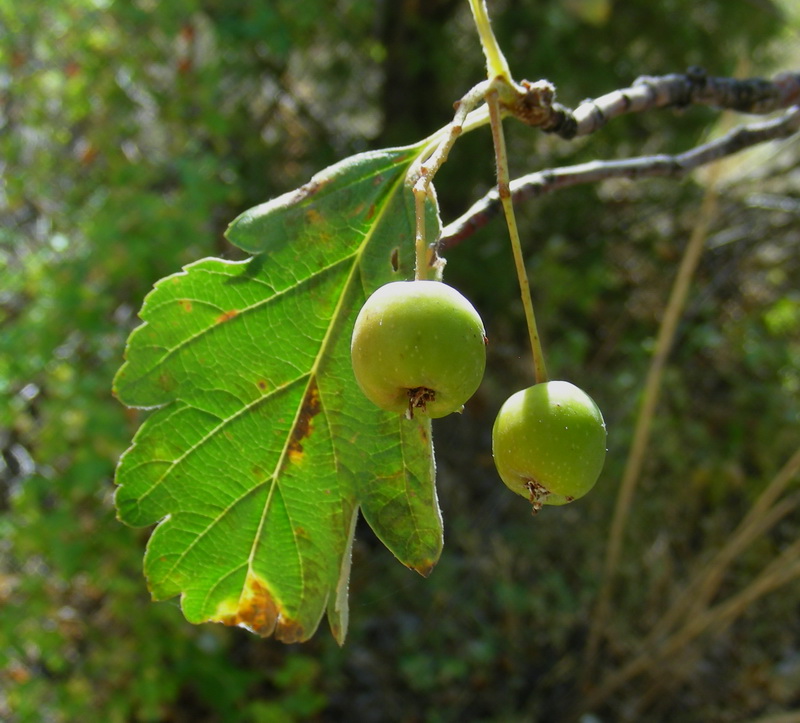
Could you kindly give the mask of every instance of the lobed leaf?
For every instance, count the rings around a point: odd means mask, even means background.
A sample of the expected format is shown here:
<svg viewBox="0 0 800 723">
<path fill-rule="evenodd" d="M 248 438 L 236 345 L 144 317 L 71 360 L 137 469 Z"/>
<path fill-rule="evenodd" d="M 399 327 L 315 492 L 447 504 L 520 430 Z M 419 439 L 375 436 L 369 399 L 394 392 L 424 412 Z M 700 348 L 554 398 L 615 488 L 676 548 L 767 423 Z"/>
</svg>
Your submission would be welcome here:
<svg viewBox="0 0 800 723">
<path fill-rule="evenodd" d="M 341 644 L 346 633 L 350 552 L 359 506 L 376 534 L 403 563 L 425 575 L 434 567 L 442 548 L 442 524 L 435 492 L 430 422 L 382 412 L 365 399 L 355 381 L 349 361 L 349 340 L 355 316 L 368 295 L 382 283 L 409 276 L 413 264 L 414 202 L 403 182 L 420 146 L 361 154 L 329 168 L 300 189 L 245 212 L 230 225 L 227 238 L 255 256 L 243 263 L 206 258 L 157 283 L 139 313 L 144 323 L 130 335 L 125 362 L 115 378 L 114 392 L 125 405 L 156 409 L 144 423 L 118 466 L 116 503 L 120 520 L 135 526 L 156 525 L 145 554 L 145 573 L 155 600 L 180 595 L 185 616 L 192 622 L 214 621 L 245 626 L 256 633 L 290 642 L 310 638 L 326 610 L 332 631 Z M 430 208 L 431 234 L 439 233 L 437 209 Z"/>
</svg>

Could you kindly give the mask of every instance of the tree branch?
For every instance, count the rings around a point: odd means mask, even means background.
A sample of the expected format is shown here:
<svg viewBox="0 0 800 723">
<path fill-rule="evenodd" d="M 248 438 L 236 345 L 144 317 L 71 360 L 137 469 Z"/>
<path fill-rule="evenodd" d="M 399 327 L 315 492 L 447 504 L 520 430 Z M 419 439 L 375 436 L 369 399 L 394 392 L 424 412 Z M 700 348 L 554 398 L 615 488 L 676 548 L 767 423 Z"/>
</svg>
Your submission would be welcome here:
<svg viewBox="0 0 800 723">
<path fill-rule="evenodd" d="M 577 128 L 576 135 L 585 135 L 597 130 L 611 119 L 628 112 L 636 112 L 658 108 L 675 107 L 680 108 L 695 104 L 733 110 L 744 113 L 765 114 L 784 109 L 800 102 L 800 73 L 780 73 L 770 80 L 760 78 L 740 79 L 710 77 L 700 68 L 692 68 L 684 74 L 673 74 L 662 76 L 643 76 L 637 79 L 630 88 L 613 92 L 594 100 L 585 101 L 573 113 Z"/>
<path fill-rule="evenodd" d="M 766 114 L 787 108 L 800 102 L 800 73 L 781 72 L 769 80 L 761 78 L 740 79 L 709 77 L 702 68 L 691 68 L 685 73 L 660 76 L 640 76 L 630 87 L 612 92 L 595 99 L 586 100 L 573 110 L 555 102 L 555 89 L 548 81 L 524 82 L 515 87 L 516 97 L 505 104 L 505 111 L 526 123 L 569 140 L 577 136 L 587 135 L 601 128 L 610 120 L 623 114 L 670 107 L 682 108 L 691 105 L 706 105 L 745 113 Z"/>
<path fill-rule="evenodd" d="M 659 176 L 679 177 L 703 165 L 767 141 L 790 137 L 800 130 L 800 106 L 795 106 L 775 119 L 739 126 L 719 138 L 680 154 L 672 155 L 662 154 L 621 160 L 597 161 L 527 174 L 511 183 L 512 200 L 516 203 L 543 195 L 550 192 L 581 184 L 594 183 L 612 178 L 639 178 Z M 440 241 L 440 248 L 444 250 L 453 247 L 487 224 L 502 209 L 496 187 L 474 204 L 467 212 L 444 228 Z M 793 76 L 798 85 L 794 92 L 800 96 L 800 76 Z"/>
</svg>

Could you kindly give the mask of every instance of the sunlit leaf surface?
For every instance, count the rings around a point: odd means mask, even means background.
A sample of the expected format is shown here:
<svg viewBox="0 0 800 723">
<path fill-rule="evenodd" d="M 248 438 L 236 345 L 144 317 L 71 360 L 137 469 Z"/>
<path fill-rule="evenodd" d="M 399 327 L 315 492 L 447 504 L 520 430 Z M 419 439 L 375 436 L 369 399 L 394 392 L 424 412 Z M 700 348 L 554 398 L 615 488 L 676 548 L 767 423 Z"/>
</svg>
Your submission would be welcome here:
<svg viewBox="0 0 800 723">
<path fill-rule="evenodd" d="M 206 258 L 159 282 L 146 299 L 140 314 L 144 322 L 130 337 L 125 363 L 115 379 L 115 393 L 126 406 L 154 408 L 118 466 L 116 503 L 121 520 L 135 526 L 157 525 L 145 554 L 145 573 L 155 600 L 180 595 L 185 616 L 192 622 L 213 621 L 240 625 L 287 642 L 310 638 L 326 610 L 334 637 L 343 642 L 347 626 L 347 588 L 353 531 L 359 507 L 377 535 L 402 563 L 427 575 L 441 552 L 442 526 L 435 491 L 429 422 L 381 412 L 365 399 L 355 383 L 349 360 L 349 339 L 355 316 L 368 295 L 382 283 L 410 276 L 413 262 L 413 201 L 402 181 L 419 147 L 364 153 L 327 169 L 298 190 L 245 212 L 230 225 L 228 239 L 255 256 L 242 263 Z"/>
</svg>

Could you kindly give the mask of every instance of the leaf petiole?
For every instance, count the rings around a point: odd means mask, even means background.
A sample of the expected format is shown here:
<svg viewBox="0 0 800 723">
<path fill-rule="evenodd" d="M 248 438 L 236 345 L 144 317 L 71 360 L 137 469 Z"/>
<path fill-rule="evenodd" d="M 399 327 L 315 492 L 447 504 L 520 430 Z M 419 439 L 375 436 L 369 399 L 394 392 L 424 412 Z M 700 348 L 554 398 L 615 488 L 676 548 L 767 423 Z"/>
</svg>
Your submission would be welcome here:
<svg viewBox="0 0 800 723">
<path fill-rule="evenodd" d="M 451 149 L 464 130 L 475 106 L 484 99 L 486 91 L 490 85 L 487 80 L 475 86 L 460 100 L 455 105 L 455 114 L 450 124 L 432 136 L 421 154 L 409 170 L 407 182 L 411 185 L 415 200 L 416 227 L 415 250 L 416 263 L 415 280 L 426 280 L 432 259 L 432 252 L 426 243 L 425 235 L 425 199 L 434 192 L 432 182 L 435 175 L 447 159 Z M 477 123 L 470 126 L 468 130 L 486 122 L 485 115 L 476 118 Z"/>
</svg>

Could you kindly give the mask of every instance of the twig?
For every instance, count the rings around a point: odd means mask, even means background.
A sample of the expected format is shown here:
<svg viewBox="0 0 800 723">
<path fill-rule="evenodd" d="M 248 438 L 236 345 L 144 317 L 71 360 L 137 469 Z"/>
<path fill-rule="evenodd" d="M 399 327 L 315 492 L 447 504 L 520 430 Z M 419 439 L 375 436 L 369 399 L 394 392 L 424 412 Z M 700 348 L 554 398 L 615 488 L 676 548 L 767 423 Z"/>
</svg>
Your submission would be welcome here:
<svg viewBox="0 0 800 723">
<path fill-rule="evenodd" d="M 642 76 L 629 88 L 612 92 L 597 99 L 586 101 L 577 107 L 573 114 L 576 124 L 576 135 L 585 135 L 595 131 L 613 118 L 626 113 L 643 111 L 657 108 L 676 107 L 681 108 L 692 104 L 705 105 L 746 113 L 765 114 L 786 108 L 800 102 L 800 73 L 780 73 L 770 80 L 760 78 L 740 79 L 708 77 L 703 69 L 693 68 L 683 74 L 673 74 L 662 76 Z"/>
<path fill-rule="evenodd" d="M 574 110 L 555 102 L 555 89 L 546 81 L 531 82 L 523 81 L 518 88 L 518 95 L 506 105 L 507 112 L 522 121 L 568 140 L 594 132 L 614 118 L 624 114 L 668 107 L 683 108 L 692 105 L 706 105 L 745 113 L 764 114 L 787 108 L 800 102 L 800 73 L 782 72 L 769 80 L 761 78 L 738 79 L 707 76 L 702 68 L 690 68 L 686 73 L 640 77 L 628 88 L 613 91 L 598 98 L 584 101 Z"/>
<path fill-rule="evenodd" d="M 745 149 L 768 141 L 787 138 L 800 131 L 800 106 L 791 109 L 777 118 L 736 127 L 719 138 L 676 155 L 661 154 L 621 160 L 597 161 L 527 174 L 511 182 L 512 201 L 517 203 L 561 189 L 583 184 L 594 183 L 613 178 L 626 178 L 633 179 L 662 176 L 680 177 L 702 166 Z M 469 237 L 498 214 L 502 207 L 496 187 L 475 203 L 468 211 L 445 227 L 440 240 L 440 249 L 451 248 Z"/>
</svg>

